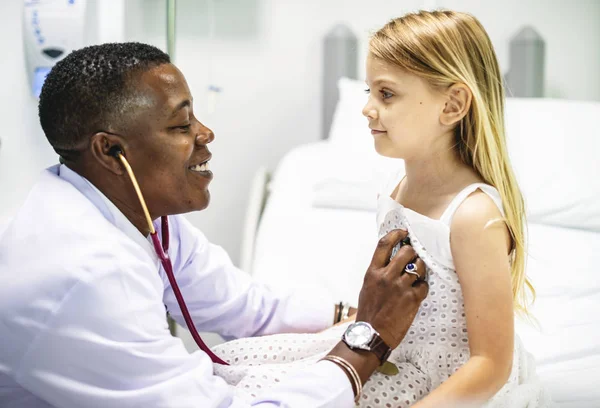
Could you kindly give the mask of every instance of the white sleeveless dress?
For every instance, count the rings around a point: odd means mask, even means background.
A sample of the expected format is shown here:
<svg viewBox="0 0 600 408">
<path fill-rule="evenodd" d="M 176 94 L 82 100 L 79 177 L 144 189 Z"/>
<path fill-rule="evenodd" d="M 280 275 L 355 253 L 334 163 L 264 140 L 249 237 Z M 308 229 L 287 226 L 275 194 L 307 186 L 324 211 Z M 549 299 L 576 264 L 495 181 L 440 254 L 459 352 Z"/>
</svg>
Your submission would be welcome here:
<svg viewBox="0 0 600 408">
<path fill-rule="evenodd" d="M 402 206 L 385 193 L 379 198 L 377 218 L 380 238 L 393 229 L 402 228 L 408 230 L 411 244 L 427 267 L 427 277 L 430 287 L 429 294 L 422 304 L 412 325 L 399 347 L 394 350 L 389 359 L 399 368 L 399 373 L 391 376 L 376 372 L 365 385 L 359 407 L 408 407 L 424 397 L 446 380 L 469 360 L 470 355 L 462 292 L 455 269 L 450 248 L 450 226 L 453 215 L 463 201 L 472 193 L 478 189 L 486 193 L 503 213 L 500 196 L 496 189 L 486 184 L 472 184 L 457 195 L 439 220 L 429 218 Z M 314 334 L 284 334 L 236 340 L 215 347 L 214 351 L 232 365 L 228 366 L 215 365 L 215 374 L 221 376 L 235 388 L 238 395 L 249 400 L 294 370 L 312 364 L 325 355 L 340 339 L 348 324 Z M 550 407 L 549 398 L 537 378 L 532 357 L 524 351 L 520 341 L 516 337 L 513 367 L 510 377 L 505 386 L 487 403 L 486 407 Z"/>
</svg>

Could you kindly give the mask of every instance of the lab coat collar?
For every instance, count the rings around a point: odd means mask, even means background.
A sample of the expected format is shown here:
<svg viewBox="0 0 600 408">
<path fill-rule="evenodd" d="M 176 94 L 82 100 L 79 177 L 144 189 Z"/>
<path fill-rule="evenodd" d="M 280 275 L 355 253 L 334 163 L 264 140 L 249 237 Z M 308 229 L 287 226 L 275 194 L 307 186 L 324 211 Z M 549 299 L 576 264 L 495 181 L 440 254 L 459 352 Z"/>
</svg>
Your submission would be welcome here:
<svg viewBox="0 0 600 408">
<path fill-rule="evenodd" d="M 98 189 L 89 181 L 63 164 L 53 166 L 47 169 L 50 172 L 73 185 L 79 191 L 91 202 L 98 208 L 102 215 L 118 229 L 138 244 L 147 252 L 154 263 L 158 263 L 159 259 L 151 242 L 149 237 L 144 237 L 139 231 L 111 201 Z"/>
</svg>

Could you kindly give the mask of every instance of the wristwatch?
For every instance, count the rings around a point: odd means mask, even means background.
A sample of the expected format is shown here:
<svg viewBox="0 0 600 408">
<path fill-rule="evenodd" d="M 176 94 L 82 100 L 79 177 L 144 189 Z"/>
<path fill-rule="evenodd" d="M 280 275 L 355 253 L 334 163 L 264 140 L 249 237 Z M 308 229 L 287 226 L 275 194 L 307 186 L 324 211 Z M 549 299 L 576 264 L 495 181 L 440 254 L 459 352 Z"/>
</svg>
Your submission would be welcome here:
<svg viewBox="0 0 600 408">
<path fill-rule="evenodd" d="M 342 341 L 351 349 L 358 349 L 373 352 L 379 359 L 382 365 L 386 361 L 390 355 L 392 350 L 383 340 L 378 333 L 368 322 L 358 321 L 348 326 L 342 337 Z"/>
</svg>

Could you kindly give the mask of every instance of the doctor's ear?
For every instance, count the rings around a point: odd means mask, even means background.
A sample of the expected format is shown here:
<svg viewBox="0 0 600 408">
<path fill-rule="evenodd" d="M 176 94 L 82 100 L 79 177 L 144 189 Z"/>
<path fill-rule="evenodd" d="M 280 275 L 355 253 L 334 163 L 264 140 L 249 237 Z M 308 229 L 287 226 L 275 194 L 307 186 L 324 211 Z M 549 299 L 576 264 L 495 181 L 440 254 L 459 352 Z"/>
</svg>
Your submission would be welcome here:
<svg viewBox="0 0 600 408">
<path fill-rule="evenodd" d="M 453 126 L 459 123 L 468 113 L 472 102 L 472 93 L 468 86 L 462 83 L 456 83 L 449 87 L 445 92 L 445 96 L 446 100 L 444 108 L 440 116 L 440 122 L 444 125 L 449 126 Z"/>
<path fill-rule="evenodd" d="M 96 161 L 109 171 L 117 175 L 121 175 L 125 174 L 125 170 L 123 167 L 121 162 L 118 157 L 118 153 L 125 155 L 125 141 L 119 135 L 103 132 L 98 132 L 91 137 L 91 149 L 92 155 Z"/>
</svg>

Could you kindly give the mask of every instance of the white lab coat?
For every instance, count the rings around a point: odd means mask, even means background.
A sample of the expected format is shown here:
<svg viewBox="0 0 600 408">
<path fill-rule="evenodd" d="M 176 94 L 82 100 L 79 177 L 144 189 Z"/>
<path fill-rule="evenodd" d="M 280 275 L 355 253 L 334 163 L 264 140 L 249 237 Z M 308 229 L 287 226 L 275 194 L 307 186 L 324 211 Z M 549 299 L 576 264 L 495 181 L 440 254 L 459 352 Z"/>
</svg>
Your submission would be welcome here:
<svg viewBox="0 0 600 408">
<path fill-rule="evenodd" d="M 141 235 L 119 210 L 89 182 L 63 165 L 53 167 L 44 172 L 23 206 L 0 237 L 0 407 L 48 407 L 202 407 L 241 407 L 246 405 L 233 396 L 232 389 L 220 378 L 213 375 L 213 364 L 201 350 L 189 355 L 180 340 L 170 336 L 165 318 L 165 307 L 180 324 L 184 324 L 180 310 L 166 276 L 149 240 Z M 224 250 L 212 244 L 181 216 L 169 217 L 171 242 L 169 251 L 179 285 L 198 330 L 216 332 L 231 338 L 290 331 L 318 331 L 328 326 L 332 320 L 333 301 L 315 289 L 309 293 L 278 294 L 257 283 L 233 265 Z M 253 403 L 252 407 L 349 407 L 354 404 L 350 383 L 341 369 L 329 362 L 323 361 L 283 381 L 279 386 L 266 392 Z"/>
</svg>

